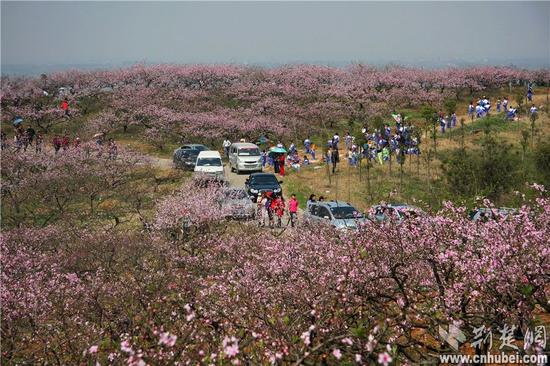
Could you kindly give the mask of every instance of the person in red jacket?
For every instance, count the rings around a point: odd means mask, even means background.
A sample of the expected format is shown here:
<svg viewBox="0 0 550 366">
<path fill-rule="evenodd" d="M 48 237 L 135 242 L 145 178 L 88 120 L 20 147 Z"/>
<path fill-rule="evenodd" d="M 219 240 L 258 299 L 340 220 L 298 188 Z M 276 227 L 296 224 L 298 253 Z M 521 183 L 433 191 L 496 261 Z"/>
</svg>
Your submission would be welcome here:
<svg viewBox="0 0 550 366">
<path fill-rule="evenodd" d="M 69 104 L 67 99 L 64 99 L 61 104 L 61 108 L 64 112 L 65 116 L 69 116 Z"/>
<path fill-rule="evenodd" d="M 291 227 L 294 227 L 296 222 L 298 207 L 298 201 L 296 198 L 295 194 L 291 194 L 291 198 L 289 201 L 289 212 L 290 216 L 289 220 L 291 224 Z"/>
<path fill-rule="evenodd" d="M 274 211 L 277 217 L 277 227 L 281 227 L 282 225 L 282 217 L 284 213 L 285 205 L 285 204 L 284 200 L 282 196 L 277 196 L 273 201 Z"/>
<path fill-rule="evenodd" d="M 62 144 L 63 150 L 67 150 L 69 148 L 70 142 L 69 137 L 65 134 L 62 139 Z"/>
<path fill-rule="evenodd" d="M 279 156 L 279 174 L 282 176 L 284 176 L 285 168 L 285 158 L 284 154 L 281 154 L 280 158 Z"/>
</svg>

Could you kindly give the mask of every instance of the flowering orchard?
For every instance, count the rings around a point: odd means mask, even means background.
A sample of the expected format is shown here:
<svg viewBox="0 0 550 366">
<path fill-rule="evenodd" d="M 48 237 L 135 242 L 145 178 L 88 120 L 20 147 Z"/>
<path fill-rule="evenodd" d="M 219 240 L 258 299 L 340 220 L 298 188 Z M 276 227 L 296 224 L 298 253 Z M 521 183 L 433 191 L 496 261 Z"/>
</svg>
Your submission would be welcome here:
<svg viewBox="0 0 550 366">
<path fill-rule="evenodd" d="M 550 248 L 549 244 L 550 204 L 543 191 L 533 202 L 524 202 L 517 216 L 486 222 L 467 221 L 464 209 L 447 204 L 440 212 L 402 222 L 368 223 L 357 232 L 336 232 L 325 227 L 307 226 L 275 236 L 251 225 L 211 220 L 219 214 L 214 205 L 217 187 L 200 187 L 190 181 L 183 190 L 160 200 L 148 229 L 122 229 L 118 226 L 78 224 L 78 217 L 37 228 L 15 228 L 4 231 L 2 239 L 2 355 L 5 363 L 114 364 L 305 364 L 417 364 L 450 350 L 437 336 L 438 325 L 455 324 L 466 330 L 484 324 L 496 327 L 509 322 L 524 328 L 541 322 L 540 317 L 550 311 Z M 179 217 L 194 217 L 183 225 Z M 206 198 L 186 193 L 190 189 Z"/>
<path fill-rule="evenodd" d="M 221 365 L 418 364 L 453 351 L 438 335 L 438 327 L 459 326 L 471 343 L 474 329 L 514 324 L 524 331 L 548 322 L 550 310 L 550 201 L 544 188 L 535 184 L 515 215 L 486 222 L 467 220 L 466 209 L 446 203 L 441 211 L 397 222 L 366 222 L 356 233 L 301 223 L 297 228 L 271 232 L 244 222 L 226 221 L 219 202 L 222 188 L 194 180 L 181 181 L 185 173 L 155 169 L 146 158 L 121 146 L 115 155 L 106 152 L 101 144 L 85 143 L 58 152 L 2 151 L 1 317 L 2 358 L 5 364 Z M 165 65 L 90 72 L 69 71 L 33 79 L 2 78 L 1 101 L 3 123 L 19 115 L 44 134 L 75 127 L 84 139 L 101 131 L 145 139 L 161 148 L 169 141 L 196 139 L 209 145 L 223 137 L 254 139 L 263 134 L 280 139 L 301 137 L 324 129 L 341 120 L 364 122 L 398 108 L 441 105 L 442 101 L 526 81 L 549 85 L 549 70 L 530 71 L 492 67 L 464 69 L 425 70 L 396 67 L 379 69 L 358 65 L 343 69 L 314 66 L 294 66 L 266 69 L 231 66 L 176 66 Z M 70 113 L 62 113 L 58 104 L 67 97 Z M 530 354 L 540 352 L 534 345 L 521 351 Z"/>
<path fill-rule="evenodd" d="M 143 133 L 143 137 L 160 147 L 167 138 L 203 138 L 220 139 L 227 135 L 234 139 L 244 136 L 253 139 L 263 134 L 279 138 L 300 136 L 311 132 L 313 128 L 323 127 L 343 119 L 363 122 L 370 117 L 387 113 L 397 108 L 414 107 L 425 104 L 440 105 L 445 98 L 457 98 L 468 95 L 478 97 L 481 91 L 529 81 L 542 85 L 550 83 L 550 75 L 547 69 L 531 71 L 502 67 L 452 68 L 440 70 L 428 70 L 399 67 L 379 69 L 358 64 L 344 69 L 305 65 L 265 69 L 223 65 L 219 66 L 186 66 L 161 65 L 157 66 L 137 66 L 118 70 L 86 72 L 74 71 L 64 72 L 33 79 L 2 79 L 1 98 L 5 119 L 22 115 L 46 133 L 60 118 L 58 104 L 62 98 L 68 97 L 71 113 L 89 113 L 85 101 L 99 97 L 101 112 L 88 120 L 84 130 L 96 132 L 124 131 L 133 126 Z M 57 91 L 64 87 L 62 96 Z"/>
</svg>

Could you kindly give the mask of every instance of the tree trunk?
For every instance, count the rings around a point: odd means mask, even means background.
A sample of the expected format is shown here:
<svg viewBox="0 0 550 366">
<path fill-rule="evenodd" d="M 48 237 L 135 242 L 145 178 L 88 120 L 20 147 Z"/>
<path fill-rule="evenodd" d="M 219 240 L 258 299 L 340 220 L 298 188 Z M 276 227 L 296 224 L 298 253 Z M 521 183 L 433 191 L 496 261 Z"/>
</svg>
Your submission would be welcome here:
<svg viewBox="0 0 550 366">
<path fill-rule="evenodd" d="M 404 160 L 401 160 L 400 165 L 400 189 L 399 191 L 401 195 L 402 193 L 403 176 L 403 170 Z M 403 159 L 403 157 L 400 158 Z"/>
<path fill-rule="evenodd" d="M 371 183 L 370 172 L 370 161 L 367 160 L 367 187 L 369 196 L 372 201 Z"/>
<path fill-rule="evenodd" d="M 437 130 L 435 122 L 433 125 L 433 136 L 434 150 L 435 154 L 436 152 L 436 147 L 437 141 L 436 143 L 437 137 Z"/>
</svg>

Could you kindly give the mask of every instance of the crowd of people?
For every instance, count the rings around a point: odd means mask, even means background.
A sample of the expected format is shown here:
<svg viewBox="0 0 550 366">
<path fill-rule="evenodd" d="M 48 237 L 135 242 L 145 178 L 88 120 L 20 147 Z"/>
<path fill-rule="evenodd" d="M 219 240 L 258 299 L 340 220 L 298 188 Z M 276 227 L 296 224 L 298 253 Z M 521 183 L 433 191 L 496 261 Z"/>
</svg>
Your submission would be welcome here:
<svg viewBox="0 0 550 366">
<path fill-rule="evenodd" d="M 474 105 L 474 100 L 471 100 L 468 107 L 467 114 L 472 121 L 476 118 L 482 118 L 490 114 L 491 108 L 492 106 L 489 98 L 481 96 Z M 514 108 L 509 102 L 509 98 L 505 96 L 503 97 L 499 97 L 496 102 L 496 112 L 499 113 L 504 112 L 506 120 L 514 121 L 518 121 L 518 108 Z M 527 93 L 526 95 L 528 102 L 532 102 L 534 93 L 533 91 L 532 84 L 528 84 Z M 537 108 L 534 104 L 531 104 L 529 111 L 530 118 L 536 118 Z M 442 132 L 444 132 L 443 122 L 442 124 Z"/>
<path fill-rule="evenodd" d="M 25 152 L 30 148 L 34 147 L 35 153 L 40 153 L 44 151 L 44 137 L 41 133 L 37 133 L 31 126 L 24 128 L 21 122 L 14 124 L 13 152 L 17 153 L 21 152 Z M 71 139 L 66 131 L 62 134 L 55 134 L 50 142 L 55 156 L 62 151 L 66 151 L 72 148 L 77 149 L 81 148 L 81 139 L 77 136 Z M 111 138 L 105 143 L 105 138 L 104 134 L 97 134 L 95 137 L 95 145 L 97 149 L 98 156 L 102 156 L 107 149 L 108 159 L 116 159 L 118 152 L 118 147 L 115 141 Z M 0 134 L 0 146 L 1 150 L 11 150 L 11 144 L 6 134 L 3 130 Z"/>
<path fill-rule="evenodd" d="M 25 151 L 34 144 L 36 152 L 42 151 L 42 147 L 44 142 L 43 134 L 38 133 L 31 127 L 24 129 L 21 124 L 14 125 L 14 137 L 13 139 L 15 152 Z M 7 135 L 3 130 L 0 137 L 1 141 L 1 149 L 4 150 L 9 148 L 10 144 Z"/>
<path fill-rule="evenodd" d="M 264 192 L 256 199 L 257 209 L 258 227 L 267 227 L 271 228 L 278 227 L 282 227 L 283 223 L 283 217 L 285 213 L 286 203 L 284 197 L 281 195 L 276 195 L 272 192 Z M 296 225 L 299 202 L 298 201 L 295 194 L 292 194 L 288 204 L 288 220 L 286 225 L 290 224 L 292 228 Z"/>
</svg>

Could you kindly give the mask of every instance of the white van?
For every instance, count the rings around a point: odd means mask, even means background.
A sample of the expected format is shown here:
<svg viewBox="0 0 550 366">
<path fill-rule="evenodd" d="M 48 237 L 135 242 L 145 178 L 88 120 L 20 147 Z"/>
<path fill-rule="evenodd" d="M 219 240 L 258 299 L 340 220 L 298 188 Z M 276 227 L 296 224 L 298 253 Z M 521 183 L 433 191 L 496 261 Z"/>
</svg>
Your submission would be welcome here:
<svg viewBox="0 0 550 366">
<path fill-rule="evenodd" d="M 242 171 L 247 171 L 262 172 L 262 162 L 260 150 L 258 146 L 254 144 L 250 143 L 234 143 L 230 146 L 229 161 L 231 171 L 236 171 L 237 175 Z"/>
<path fill-rule="evenodd" d="M 224 168 L 221 157 L 220 153 L 217 151 L 206 150 L 208 151 L 202 151 L 198 154 L 194 170 L 195 173 L 202 173 L 217 179 L 224 179 Z"/>
</svg>

